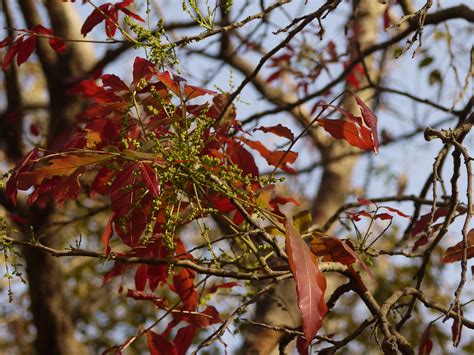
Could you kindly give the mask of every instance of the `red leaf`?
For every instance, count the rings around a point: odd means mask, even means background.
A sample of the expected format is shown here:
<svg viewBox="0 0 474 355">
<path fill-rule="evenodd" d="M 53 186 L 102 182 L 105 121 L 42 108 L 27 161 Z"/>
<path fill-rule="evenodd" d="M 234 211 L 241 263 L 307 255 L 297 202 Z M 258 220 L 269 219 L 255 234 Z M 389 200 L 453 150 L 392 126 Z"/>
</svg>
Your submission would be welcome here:
<svg viewBox="0 0 474 355">
<path fill-rule="evenodd" d="M 139 164 L 142 178 L 145 183 L 146 186 L 152 195 L 154 197 L 158 197 L 160 192 L 160 186 L 159 186 L 155 171 L 153 169 L 150 165 L 149 163 L 140 162 Z"/>
<path fill-rule="evenodd" d="M 319 270 L 317 260 L 295 228 L 292 223 L 286 222 L 286 246 L 290 268 L 296 282 L 298 303 L 303 321 L 303 329 L 306 339 L 306 346 L 308 346 L 318 331 L 322 326 L 322 321 L 327 311 L 327 307 L 324 300 L 324 294 L 326 287 L 326 280 L 323 274 Z"/>
<path fill-rule="evenodd" d="M 289 198 L 281 196 L 276 196 L 278 197 L 272 198 L 272 200 L 270 202 L 271 205 L 291 203 L 296 206 L 301 206 L 301 203 L 300 203 L 295 199 L 291 197 Z"/>
<path fill-rule="evenodd" d="M 200 87 L 192 85 L 185 84 L 184 87 L 185 99 L 188 100 L 201 96 L 206 95 L 214 95 L 217 93 L 214 91 L 210 90 Z"/>
<path fill-rule="evenodd" d="M 111 249 L 109 245 L 109 242 L 113 232 L 112 222 L 115 214 L 114 212 L 111 212 L 108 219 L 103 232 L 101 236 L 101 240 L 104 247 L 104 253 L 107 257 L 110 253 Z"/>
<path fill-rule="evenodd" d="M 204 328 L 206 328 L 213 324 L 222 322 L 222 320 L 219 313 L 215 307 L 210 305 L 206 307 L 206 309 L 202 312 L 200 312 L 204 315 L 206 315 L 206 317 L 202 317 L 198 319 L 198 323 L 199 327 Z"/>
<path fill-rule="evenodd" d="M 140 291 L 132 290 L 128 289 L 126 297 L 132 298 L 136 300 L 140 300 L 149 301 L 153 302 L 158 308 L 161 308 L 166 307 L 167 304 L 166 299 L 158 297 L 156 294 L 145 293 Z"/>
<path fill-rule="evenodd" d="M 144 22 L 146 21 L 141 17 L 133 12 L 121 6 L 120 10 L 123 12 L 127 15 L 139 21 Z M 119 5 L 118 3 L 117 5 Z"/>
<path fill-rule="evenodd" d="M 430 323 L 424 331 L 421 337 L 418 351 L 418 355 L 430 355 L 433 345 L 432 341 L 429 338 L 431 323 Z"/>
<path fill-rule="evenodd" d="M 154 64 L 147 60 L 140 57 L 136 57 L 134 62 L 133 71 L 133 85 L 136 86 L 142 78 L 143 79 L 148 80 L 151 76 L 151 75 L 155 73 L 155 68 Z"/>
<path fill-rule="evenodd" d="M 82 80 L 79 84 L 84 95 L 92 97 L 99 95 L 104 93 L 104 88 L 101 87 L 97 85 L 96 81 L 91 79 L 87 79 L 89 80 Z"/>
<path fill-rule="evenodd" d="M 386 206 L 381 206 L 381 208 L 384 208 L 391 212 L 395 213 L 400 216 L 406 218 L 411 219 L 411 216 L 407 215 L 399 210 L 397 209 Z"/>
<path fill-rule="evenodd" d="M 197 307 L 197 293 L 194 286 L 194 282 L 195 272 L 189 269 L 180 267 L 178 272 L 173 278 L 173 285 L 183 304 L 183 309 L 190 311 L 194 311 Z"/>
<path fill-rule="evenodd" d="M 120 189 L 124 187 L 126 187 L 127 183 L 131 178 L 137 167 L 137 163 L 133 163 L 127 166 L 122 166 L 120 173 L 116 174 L 115 173 L 115 178 L 111 186 L 111 190 L 115 192 L 115 191 Z"/>
<path fill-rule="evenodd" d="M 35 32 L 37 34 L 42 34 L 48 36 L 52 35 L 53 34 L 53 30 L 45 27 L 40 24 L 36 25 L 31 28 L 31 31 Z"/>
<path fill-rule="evenodd" d="M 331 120 L 329 119 L 319 119 L 318 124 L 322 127 L 336 139 L 343 139 L 347 141 L 350 145 L 354 146 L 363 150 L 369 151 L 374 149 L 371 137 L 371 131 L 363 126 L 359 126 L 356 122 L 340 119 Z"/>
<path fill-rule="evenodd" d="M 17 54 L 21 44 L 23 40 L 23 37 L 18 38 L 9 49 L 5 55 L 3 59 L 2 66 L 3 70 L 5 70 L 8 68 L 14 57 Z"/>
<path fill-rule="evenodd" d="M 117 212 L 114 218 L 114 227 L 123 243 L 131 247 L 137 246 L 140 242 L 140 238 L 145 230 L 150 218 L 150 204 L 142 199 L 142 194 L 137 189 L 129 193 L 126 190 L 118 199 L 112 194 L 113 201 L 117 203 L 121 208 L 113 209 Z M 124 201 L 128 201 L 128 203 L 124 205 Z"/>
<path fill-rule="evenodd" d="M 115 35 L 117 27 L 118 17 L 118 11 L 114 5 L 109 12 L 105 22 L 106 35 L 109 37 L 113 37 Z"/>
<path fill-rule="evenodd" d="M 218 284 L 214 285 L 206 289 L 206 293 L 214 293 L 218 291 L 218 289 L 223 288 L 231 288 L 236 286 L 240 286 L 238 282 L 226 282 L 228 283 Z"/>
<path fill-rule="evenodd" d="M 323 261 L 330 261 L 339 262 L 345 265 L 351 265 L 359 260 L 357 256 L 353 250 L 343 241 L 335 237 L 322 235 L 318 235 L 311 240 L 310 247 L 311 251 L 317 256 L 323 257 Z"/>
<path fill-rule="evenodd" d="M 148 281 L 148 287 L 149 287 L 151 291 L 155 291 L 159 284 L 162 283 L 166 283 L 167 277 L 167 266 L 165 265 L 148 265 L 148 273 L 147 277 Z M 166 257 L 166 254 L 164 254 L 160 257 Z"/>
<path fill-rule="evenodd" d="M 258 128 L 254 129 L 254 131 L 256 130 L 260 130 L 266 133 L 272 133 L 278 136 L 287 138 L 291 141 L 295 140 L 294 139 L 294 135 L 289 128 L 286 127 L 280 124 L 277 124 L 279 125 L 268 127 L 266 127 L 262 126 Z"/>
<path fill-rule="evenodd" d="M 393 218 L 393 216 L 387 213 L 382 213 L 375 215 L 375 219 L 386 220 L 392 220 Z"/>
<path fill-rule="evenodd" d="M 167 338 L 150 330 L 147 333 L 147 344 L 151 355 L 178 355 L 177 349 L 174 344 L 170 342 Z"/>
<path fill-rule="evenodd" d="M 80 168 L 75 170 L 71 175 L 62 177 L 57 177 L 53 179 L 50 183 L 52 187 L 53 196 L 58 206 L 58 207 L 62 207 L 65 201 L 69 199 L 76 199 L 80 192 L 80 184 L 79 179 L 80 175 L 84 172 L 84 168 Z"/>
<path fill-rule="evenodd" d="M 447 249 L 442 259 L 442 263 L 451 263 L 462 260 L 464 252 L 463 240 L 455 245 Z M 472 229 L 468 232 L 467 239 L 467 259 L 474 258 L 474 229 Z"/>
<path fill-rule="evenodd" d="M 266 83 L 270 83 L 275 80 L 279 78 L 281 76 L 282 70 L 277 70 L 277 71 L 273 73 L 266 79 Z"/>
<path fill-rule="evenodd" d="M 368 205 L 373 204 L 373 202 L 367 199 L 359 198 L 357 198 L 357 202 L 361 205 Z"/>
<path fill-rule="evenodd" d="M 199 87 L 186 84 L 184 79 L 176 75 L 172 76 L 170 72 L 166 71 L 157 74 L 159 80 L 169 89 L 174 93 L 180 97 L 184 95 L 183 99 L 189 100 L 206 94 L 214 95 L 216 92 Z"/>
<path fill-rule="evenodd" d="M 329 41 L 326 49 L 327 49 L 328 54 L 330 55 L 330 59 L 333 61 L 337 61 L 338 57 L 336 45 L 333 41 Z"/>
<path fill-rule="evenodd" d="M 261 142 L 249 140 L 243 137 L 238 137 L 236 138 L 242 141 L 251 148 L 258 151 L 262 157 L 266 158 L 271 153 L 269 149 L 264 146 Z"/>
<path fill-rule="evenodd" d="M 296 346 L 299 355 L 308 355 L 308 345 L 306 342 L 305 338 L 303 336 L 299 336 L 297 337 Z"/>
<path fill-rule="evenodd" d="M 9 36 L 8 36 L 1 41 L 0 42 L 0 48 L 3 48 L 9 46 L 12 42 L 12 38 Z"/>
<path fill-rule="evenodd" d="M 246 176 L 250 174 L 254 176 L 258 176 L 259 172 L 253 157 L 240 143 L 232 141 L 228 142 L 227 152 L 232 162 L 238 166 Z"/>
<path fill-rule="evenodd" d="M 411 251 L 416 252 L 419 247 L 427 244 L 428 242 L 428 236 L 426 235 L 422 235 L 414 244 Z"/>
<path fill-rule="evenodd" d="M 90 195 L 93 199 L 96 195 L 98 193 L 102 195 L 106 195 L 110 194 L 111 190 L 110 182 L 117 174 L 115 170 L 112 170 L 107 167 L 104 167 L 100 169 L 91 185 L 90 191 Z"/>
<path fill-rule="evenodd" d="M 192 313 L 185 311 L 180 312 L 177 309 L 173 314 L 176 321 L 183 320 L 199 328 L 208 328 L 210 325 L 222 322 L 220 315 L 216 308 L 212 306 L 207 306 L 203 312 L 192 312 Z"/>
<path fill-rule="evenodd" d="M 196 327 L 193 325 L 188 325 L 190 326 L 183 327 L 179 329 L 177 333 L 174 341 L 175 345 L 178 355 L 185 355 L 187 351 L 192 343 L 192 341 L 196 332 Z"/>
<path fill-rule="evenodd" d="M 127 268 L 127 265 L 122 263 L 118 261 L 117 260 L 114 264 L 113 268 L 105 275 L 103 281 L 103 285 L 104 285 L 110 282 L 112 278 L 123 274 Z M 117 253 L 117 255 L 122 255 L 124 254 Z"/>
<path fill-rule="evenodd" d="M 35 136 L 38 136 L 40 132 L 40 125 L 37 123 L 32 123 L 30 126 L 30 133 Z"/>
<path fill-rule="evenodd" d="M 51 47 L 56 51 L 60 53 L 64 52 L 65 51 L 65 47 L 64 40 L 60 38 L 54 36 L 53 31 L 52 29 L 46 28 L 44 26 L 40 25 L 36 25 L 30 30 L 38 34 L 46 35 L 48 37 L 48 42 Z"/>
<path fill-rule="evenodd" d="M 346 80 L 348 84 L 354 88 L 356 90 L 360 88 L 360 81 L 365 75 L 365 71 L 362 65 L 360 63 L 356 65 L 355 66 L 348 75 Z M 346 67 L 350 64 L 347 61 L 345 64 L 344 62 L 344 67 Z"/>
<path fill-rule="evenodd" d="M 19 66 L 25 62 L 31 55 L 35 49 L 37 41 L 36 36 L 30 36 L 25 39 L 25 37 L 23 37 L 23 41 L 21 43 L 18 48 L 17 61 L 17 65 Z"/>
<path fill-rule="evenodd" d="M 129 92 L 130 90 L 128 86 L 117 76 L 113 74 L 105 74 L 100 77 L 100 78 L 105 88 L 106 87 L 110 87 L 113 91 L 118 92 Z"/>
<path fill-rule="evenodd" d="M 146 265 L 140 265 L 137 270 L 135 274 L 135 288 L 139 291 L 143 291 L 145 288 L 147 281 L 148 270 L 148 266 Z"/>
<path fill-rule="evenodd" d="M 268 164 L 274 166 L 291 173 L 296 172 L 286 164 L 293 163 L 296 159 L 298 157 L 298 153 L 291 151 L 285 151 L 281 150 L 272 152 L 267 148 L 259 141 L 254 141 L 247 139 L 243 137 L 238 137 L 237 139 L 241 140 L 250 147 L 255 150 L 259 152 L 263 158 L 265 158 Z"/>
<path fill-rule="evenodd" d="M 84 37 L 96 26 L 105 19 L 104 14 L 108 15 L 111 5 L 110 3 L 106 3 L 93 10 L 91 14 L 88 16 L 83 24 L 81 29 L 81 33 Z"/>
<path fill-rule="evenodd" d="M 414 225 L 411 232 L 412 237 L 413 237 L 419 234 L 425 230 L 428 224 L 431 220 L 431 212 L 420 217 L 419 219 Z M 444 207 L 435 210 L 433 214 L 432 222 L 434 222 L 438 219 L 448 214 L 448 209 Z"/>
<path fill-rule="evenodd" d="M 49 44 L 56 52 L 61 53 L 65 52 L 65 44 L 63 39 L 56 37 L 50 37 L 48 41 Z"/>
<path fill-rule="evenodd" d="M 225 197 L 224 197 L 220 194 L 215 194 L 211 195 L 208 195 L 208 198 L 212 207 L 217 209 L 220 212 L 229 212 L 236 209 L 235 205 L 232 202 L 229 198 Z"/>
<path fill-rule="evenodd" d="M 372 215 L 365 211 L 359 211 L 357 212 L 345 212 L 346 216 L 352 220 L 355 221 L 359 221 L 361 220 L 360 216 L 363 216 L 372 219 L 373 217 Z"/>
<path fill-rule="evenodd" d="M 21 173 L 29 169 L 34 160 L 39 157 L 39 152 L 38 148 L 35 148 L 29 152 L 23 159 L 23 160 L 18 163 L 14 171 L 8 180 L 6 184 L 5 192 L 5 196 L 11 200 L 15 206 L 16 205 L 17 199 L 18 179 Z"/>
<path fill-rule="evenodd" d="M 372 110 L 368 107 L 360 97 L 353 93 L 352 93 L 357 103 L 360 108 L 362 117 L 365 124 L 370 130 L 373 143 L 373 149 L 375 153 L 378 153 L 378 148 L 380 145 L 378 137 L 377 126 L 377 119 L 375 115 Z"/>
<path fill-rule="evenodd" d="M 141 177 L 134 174 L 138 163 L 133 163 L 126 167 L 122 167 L 122 171 L 117 175 L 111 187 L 111 209 L 116 213 L 114 217 L 114 224 L 115 230 L 122 241 L 127 245 L 133 247 L 137 245 L 143 232 L 145 231 L 147 224 L 150 220 L 151 216 L 151 194 L 143 194 L 143 183 Z"/>
</svg>

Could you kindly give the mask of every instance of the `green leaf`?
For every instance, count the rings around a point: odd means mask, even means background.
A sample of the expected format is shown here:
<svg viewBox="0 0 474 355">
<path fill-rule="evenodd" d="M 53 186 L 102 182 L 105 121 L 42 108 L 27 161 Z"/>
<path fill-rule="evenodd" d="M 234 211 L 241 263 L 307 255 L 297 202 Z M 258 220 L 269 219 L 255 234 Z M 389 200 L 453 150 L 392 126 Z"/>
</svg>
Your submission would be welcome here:
<svg viewBox="0 0 474 355">
<path fill-rule="evenodd" d="M 434 59 L 432 57 L 428 56 L 424 58 L 419 64 L 419 68 L 421 68 L 425 67 L 429 65 L 433 62 Z"/>
<path fill-rule="evenodd" d="M 441 84 L 443 80 L 441 74 L 441 73 L 438 69 L 434 69 L 429 75 L 429 80 L 428 78 L 429 85 L 433 85 L 436 83 L 437 83 Z"/>
</svg>

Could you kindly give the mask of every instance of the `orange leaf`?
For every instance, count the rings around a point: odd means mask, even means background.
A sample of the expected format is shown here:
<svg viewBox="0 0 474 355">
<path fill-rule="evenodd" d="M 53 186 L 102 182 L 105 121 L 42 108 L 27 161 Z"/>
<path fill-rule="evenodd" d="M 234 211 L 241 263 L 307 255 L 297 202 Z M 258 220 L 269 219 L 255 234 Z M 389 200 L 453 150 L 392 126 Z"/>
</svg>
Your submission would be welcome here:
<svg viewBox="0 0 474 355">
<path fill-rule="evenodd" d="M 81 155 L 66 155 L 51 159 L 49 165 L 41 167 L 31 171 L 21 173 L 18 178 L 18 189 L 22 190 L 26 190 L 32 186 L 41 184 L 44 179 L 54 176 L 62 176 L 71 175 L 76 169 L 101 162 L 109 159 L 114 155 L 105 153 L 103 154 Z"/>
<path fill-rule="evenodd" d="M 318 267 L 318 262 L 292 223 L 286 221 L 286 249 L 288 254 L 289 264 L 292 273 L 296 283 L 298 303 L 303 321 L 303 329 L 306 339 L 306 348 L 322 326 L 322 321 L 327 311 L 327 307 L 324 300 L 324 294 L 326 287 L 326 280 L 324 276 L 320 271 Z"/>
</svg>

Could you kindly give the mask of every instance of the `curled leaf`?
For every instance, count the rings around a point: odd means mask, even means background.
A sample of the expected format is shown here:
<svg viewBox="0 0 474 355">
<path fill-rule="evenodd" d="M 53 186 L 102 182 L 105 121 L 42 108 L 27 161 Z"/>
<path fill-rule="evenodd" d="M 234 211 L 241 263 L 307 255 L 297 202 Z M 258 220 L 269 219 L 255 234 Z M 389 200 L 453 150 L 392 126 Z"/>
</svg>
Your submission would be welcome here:
<svg viewBox="0 0 474 355">
<path fill-rule="evenodd" d="M 275 126 L 267 127 L 261 126 L 261 127 L 254 129 L 256 130 L 260 130 L 266 133 L 271 133 L 276 135 L 282 137 L 286 138 L 293 142 L 294 138 L 294 135 L 289 128 L 286 127 L 280 124 L 279 124 Z"/>
<path fill-rule="evenodd" d="M 426 328 L 423 333 L 421 337 L 418 351 L 418 355 L 430 355 L 433 345 L 432 341 L 429 338 L 431 326 L 431 322 Z"/>
</svg>

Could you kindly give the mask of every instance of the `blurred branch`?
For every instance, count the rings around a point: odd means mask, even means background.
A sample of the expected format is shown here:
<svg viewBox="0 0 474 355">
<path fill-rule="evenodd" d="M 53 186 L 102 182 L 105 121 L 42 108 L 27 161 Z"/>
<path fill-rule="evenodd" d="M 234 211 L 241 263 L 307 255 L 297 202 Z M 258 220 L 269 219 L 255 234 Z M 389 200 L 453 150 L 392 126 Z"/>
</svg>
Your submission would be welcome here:
<svg viewBox="0 0 474 355">
<path fill-rule="evenodd" d="M 283 271 L 275 271 L 268 273 L 240 272 L 222 268 L 214 268 L 201 265 L 190 260 L 184 259 L 179 260 L 166 258 L 140 257 L 136 257 L 113 254 L 107 255 L 100 253 L 83 249 L 73 248 L 69 250 L 60 250 L 49 247 L 39 243 L 32 243 L 14 239 L 9 237 L 1 237 L 3 240 L 15 245 L 19 245 L 43 251 L 55 257 L 71 257 L 78 256 L 99 259 L 103 261 L 116 261 L 126 264 L 168 265 L 178 267 L 185 267 L 200 273 L 210 275 L 222 277 L 229 277 L 237 279 L 256 281 L 263 280 L 270 280 L 281 277 L 290 277 L 291 273 L 287 270 Z M 344 272 L 348 267 L 344 265 L 336 262 L 321 262 L 319 265 L 320 270 L 324 272 Z"/>
<path fill-rule="evenodd" d="M 296 101 L 278 106 L 278 107 L 261 112 L 250 116 L 241 122 L 244 124 L 265 116 L 291 110 L 296 107 L 299 106 L 312 99 L 318 97 L 327 92 L 340 83 L 347 77 L 358 64 L 362 62 L 363 58 L 392 45 L 407 37 L 409 34 L 417 29 L 417 25 L 412 23 L 411 22 L 409 27 L 386 41 L 372 46 L 362 51 L 360 55 L 352 59 L 350 63 L 345 68 L 336 78 L 322 88 Z M 474 22 L 474 11 L 464 5 L 460 5 L 455 7 L 449 8 L 426 16 L 425 25 L 435 25 L 448 20 L 457 19 L 464 19 L 470 22 Z"/>
</svg>

